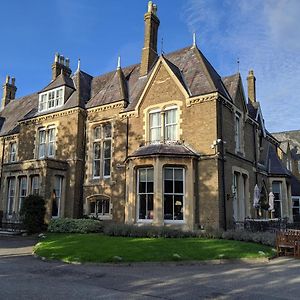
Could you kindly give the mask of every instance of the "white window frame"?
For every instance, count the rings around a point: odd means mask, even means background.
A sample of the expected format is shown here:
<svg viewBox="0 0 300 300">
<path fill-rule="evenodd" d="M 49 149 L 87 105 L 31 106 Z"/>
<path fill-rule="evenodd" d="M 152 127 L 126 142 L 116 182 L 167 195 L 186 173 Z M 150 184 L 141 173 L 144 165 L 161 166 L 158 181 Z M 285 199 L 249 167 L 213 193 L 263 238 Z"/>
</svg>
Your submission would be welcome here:
<svg viewBox="0 0 300 300">
<path fill-rule="evenodd" d="M 273 184 L 275 183 L 279 184 L 279 199 L 277 200 L 274 199 L 274 211 L 275 209 L 275 202 L 280 202 L 280 218 L 283 218 L 282 212 L 283 214 L 282 205 L 282 199 L 283 201 L 282 196 L 283 196 L 282 193 L 282 186 L 283 182 L 274 180 L 272 183 L 272 191 L 274 195 L 276 193 L 273 190 Z"/>
<path fill-rule="evenodd" d="M 11 142 L 9 145 L 9 162 L 16 162 L 17 160 L 17 142 Z"/>
<path fill-rule="evenodd" d="M 112 172 L 111 168 L 112 158 L 112 135 L 113 127 L 111 122 L 105 122 L 107 123 L 98 124 L 92 128 L 92 179 L 98 179 L 102 178 L 106 179 L 111 177 L 111 172 Z M 100 147 L 100 153 L 99 157 L 95 158 L 95 147 L 96 145 Z M 110 126 L 110 135 L 108 136 L 105 135 L 105 126 Z M 109 165 L 109 174 L 105 174 L 105 169 L 107 161 L 108 161 Z M 109 150 L 110 155 L 106 157 L 105 149 L 107 146 L 107 144 L 110 150 L 110 152 Z M 99 169 L 99 175 L 95 175 L 95 170 L 96 170 L 95 166 L 97 162 Z M 95 134 L 97 129 L 99 132 L 98 136 Z"/>
<path fill-rule="evenodd" d="M 63 86 L 48 91 L 43 93 L 39 94 L 39 112 L 41 112 L 55 109 L 55 108 L 63 106 L 64 102 L 65 88 L 65 86 Z"/>
<path fill-rule="evenodd" d="M 51 218 L 55 219 L 60 217 L 61 214 L 60 213 L 62 197 L 62 193 L 63 183 L 64 177 L 60 175 L 55 175 L 54 178 L 54 185 L 55 197 L 55 201 L 57 201 L 57 215 L 53 215 L 53 204 L 52 202 L 51 211 Z M 57 183 L 59 183 L 59 186 L 57 186 Z M 58 187 L 59 189 L 56 188 Z"/>
<path fill-rule="evenodd" d="M 242 142 L 241 125 L 241 115 L 237 113 L 235 113 L 234 122 L 235 141 L 235 148 L 236 152 L 242 152 Z"/>
<path fill-rule="evenodd" d="M 38 128 L 37 138 L 38 142 L 37 157 L 39 159 L 44 159 L 48 157 L 51 158 L 55 158 L 56 150 L 56 136 L 57 132 L 56 131 L 56 127 L 53 125 L 51 125 L 47 127 L 42 127 Z M 51 141 L 49 132 L 51 132 L 54 131 L 53 138 Z M 41 141 L 41 133 L 44 132 L 44 138 L 42 143 Z M 52 147 L 54 153 L 50 153 L 50 147 Z M 43 146 L 43 152 L 42 154 L 41 150 Z"/>
<path fill-rule="evenodd" d="M 148 166 L 150 167 L 142 167 L 138 169 L 137 170 L 137 222 L 142 223 L 152 223 L 154 218 L 154 173 L 154 167 L 152 166 Z M 153 203 L 152 218 L 143 218 L 145 219 L 140 218 L 140 197 L 141 195 L 145 195 L 146 197 L 146 214 L 148 214 L 148 212 L 150 217 L 150 211 L 149 212 L 147 208 L 148 204 L 148 195 L 152 195 Z M 139 189 L 140 183 L 140 174 L 141 170 L 146 170 L 146 191 L 141 193 Z M 150 170 L 150 168 L 153 172 L 153 190 L 152 192 L 148 192 L 147 189 L 147 183 L 151 181 L 148 181 L 148 170 Z"/>
<path fill-rule="evenodd" d="M 33 175 L 31 176 L 30 177 L 31 182 L 30 187 L 31 187 L 30 192 L 33 195 L 39 195 L 40 187 L 40 179 L 39 175 Z"/>
<path fill-rule="evenodd" d="M 165 224 L 175 224 L 173 223 L 180 224 L 185 223 L 185 214 L 186 210 L 185 199 L 185 190 L 186 180 L 186 176 L 185 172 L 186 172 L 185 168 L 180 166 L 165 166 L 163 169 L 163 204 L 165 195 L 172 195 L 173 197 L 173 220 L 165 219 L 164 218 L 165 213 L 164 212 L 164 206 L 163 209 L 163 220 Z M 173 185 L 175 180 L 174 171 L 175 170 L 177 169 L 182 170 L 183 180 L 183 189 L 182 193 L 176 193 L 175 190 L 174 185 L 173 187 L 174 191 L 175 192 L 170 193 L 166 193 L 165 190 L 165 170 L 167 169 L 172 169 L 173 171 Z M 174 211 L 174 206 L 176 205 L 174 202 L 174 197 L 177 196 L 182 196 L 183 205 L 182 206 L 183 211 L 182 214 L 182 220 L 175 220 L 174 217 L 175 216 Z"/>
<path fill-rule="evenodd" d="M 28 183 L 27 176 L 23 176 L 19 177 L 19 195 L 18 193 L 19 199 L 19 204 L 18 202 L 19 211 L 21 210 L 22 204 L 27 196 L 28 194 Z M 25 189 L 22 188 L 25 187 Z M 23 183 L 24 182 L 26 183 Z"/>
<path fill-rule="evenodd" d="M 7 205 L 6 212 L 8 216 L 9 217 L 11 217 L 13 215 L 14 211 L 15 198 L 16 192 L 16 178 L 14 177 L 9 177 L 7 180 Z M 10 208 L 12 202 L 12 209 L 10 212 Z M 13 185 L 12 183 L 13 181 Z"/>
<path fill-rule="evenodd" d="M 149 111 L 148 114 L 148 122 L 149 126 L 148 133 L 148 141 L 152 144 L 164 142 L 171 142 L 169 143 L 175 142 L 179 140 L 179 109 L 177 105 L 171 105 L 173 106 L 168 106 L 162 109 L 154 109 Z M 166 114 L 167 114 L 171 111 L 175 111 L 175 117 L 176 121 L 175 122 L 167 123 L 167 119 Z M 151 115 L 155 115 L 153 114 L 158 114 L 158 116 L 159 124 L 154 126 L 151 123 Z M 169 128 L 171 127 L 175 128 L 174 131 L 174 138 L 167 138 L 167 129 Z M 159 140 L 152 140 L 152 131 L 155 131 L 154 130 L 158 131 L 159 129 Z"/>
<path fill-rule="evenodd" d="M 297 209 L 298 209 L 298 214 L 300 218 L 300 196 L 293 196 L 292 199 L 292 211 L 293 217 L 295 216 L 294 213 L 294 208 Z M 298 201 L 298 205 L 296 207 L 294 204 L 294 200 Z"/>
</svg>

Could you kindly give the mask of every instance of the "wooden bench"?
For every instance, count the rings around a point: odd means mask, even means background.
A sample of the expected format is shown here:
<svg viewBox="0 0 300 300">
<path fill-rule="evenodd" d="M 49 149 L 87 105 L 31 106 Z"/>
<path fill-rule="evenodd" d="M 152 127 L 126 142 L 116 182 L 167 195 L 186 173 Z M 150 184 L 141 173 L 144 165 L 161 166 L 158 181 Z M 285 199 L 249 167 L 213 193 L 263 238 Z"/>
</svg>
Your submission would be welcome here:
<svg viewBox="0 0 300 300">
<path fill-rule="evenodd" d="M 300 259 L 300 230 L 287 230 L 283 231 L 278 231 L 276 234 L 276 240 L 277 256 L 283 255 L 285 256 L 292 255 L 295 257 L 299 257 Z"/>
</svg>

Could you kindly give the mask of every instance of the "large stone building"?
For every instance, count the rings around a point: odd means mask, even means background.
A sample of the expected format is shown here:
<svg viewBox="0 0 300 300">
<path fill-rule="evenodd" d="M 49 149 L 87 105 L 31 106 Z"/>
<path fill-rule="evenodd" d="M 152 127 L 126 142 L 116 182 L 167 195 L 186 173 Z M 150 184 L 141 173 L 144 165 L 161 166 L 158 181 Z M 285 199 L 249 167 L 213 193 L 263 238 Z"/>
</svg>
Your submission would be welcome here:
<svg viewBox="0 0 300 300">
<path fill-rule="evenodd" d="M 72 75 L 68 60 L 57 54 L 52 67 L 52 80 L 46 87 L 31 95 L 15 99 L 16 89 L 15 80 L 8 77 L 3 87 L 2 110 L 0 115 L 1 157 L 1 191 L 0 208 L 4 220 L 9 220 L 17 216 L 22 203 L 27 194 L 40 194 L 47 201 L 47 219 L 58 217 L 78 217 L 83 214 L 96 216 L 103 219 L 136 224 L 175 225 L 187 229 L 211 226 L 218 228 L 228 228 L 247 217 L 292 217 L 291 187 L 290 174 L 278 155 L 279 143 L 265 128 L 260 105 L 256 98 L 254 73 L 250 70 L 248 78 L 248 97 L 246 99 L 240 73 L 222 78 L 204 56 L 195 43 L 177 51 L 159 56 L 157 52 L 157 39 L 159 22 L 156 6 L 150 1 L 144 18 L 145 24 L 144 46 L 140 63 L 123 68 L 118 64 L 117 69 L 109 73 L 94 77 L 82 71 L 79 66 Z M 260 202 L 256 204 L 262 208 L 267 206 L 269 193 L 273 191 L 275 198 L 275 213 L 259 210 L 253 206 L 255 185 L 259 190 Z"/>
</svg>

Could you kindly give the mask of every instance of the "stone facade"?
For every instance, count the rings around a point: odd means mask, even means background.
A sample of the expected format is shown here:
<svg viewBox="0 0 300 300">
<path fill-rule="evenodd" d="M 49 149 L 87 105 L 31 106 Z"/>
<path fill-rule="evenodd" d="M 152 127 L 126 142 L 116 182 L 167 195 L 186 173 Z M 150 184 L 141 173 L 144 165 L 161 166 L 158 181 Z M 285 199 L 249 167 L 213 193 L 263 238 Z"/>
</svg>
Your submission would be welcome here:
<svg viewBox="0 0 300 300">
<path fill-rule="evenodd" d="M 265 129 L 260 106 L 255 97 L 255 77 L 253 71 L 249 72 L 248 83 L 249 100 L 245 98 L 240 74 L 221 78 L 213 68 L 195 44 L 166 55 L 157 56 L 157 33 L 159 25 L 156 6 L 150 0 L 145 19 L 145 35 L 141 63 L 124 68 L 118 64 L 117 70 L 95 77 L 83 72 L 79 67 L 72 76 L 68 60 L 56 53 L 52 69 L 52 81 L 40 92 L 16 100 L 8 90 L 12 88 L 16 91 L 15 82 L 4 84 L 3 107 L 0 118 L 1 132 L 1 188 L 0 209 L 6 221 L 19 213 L 20 204 L 29 193 L 38 193 L 45 198 L 47 205 L 47 221 L 54 217 L 79 217 L 84 214 L 121 223 L 175 226 L 189 230 L 205 227 L 230 228 L 247 217 L 286 217 L 292 220 L 291 175 L 282 162 L 284 158 L 279 155 L 280 143 Z M 269 195 L 272 190 L 275 194 L 275 212 L 267 211 Z M 255 186 L 260 194 L 256 208 L 254 201 Z"/>
</svg>

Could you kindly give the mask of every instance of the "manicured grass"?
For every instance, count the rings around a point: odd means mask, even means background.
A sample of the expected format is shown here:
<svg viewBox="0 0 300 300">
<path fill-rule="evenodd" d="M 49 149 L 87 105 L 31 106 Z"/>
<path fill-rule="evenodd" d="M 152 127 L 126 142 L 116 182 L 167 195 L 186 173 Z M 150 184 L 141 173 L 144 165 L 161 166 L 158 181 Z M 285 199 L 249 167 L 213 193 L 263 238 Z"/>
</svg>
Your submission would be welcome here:
<svg viewBox="0 0 300 300">
<path fill-rule="evenodd" d="M 115 256 L 121 257 L 123 262 L 167 261 L 182 260 L 208 260 L 224 258 L 249 258 L 268 257 L 272 255 L 272 248 L 260 244 L 223 240 L 192 238 L 177 239 L 151 238 L 139 238 L 111 237 L 98 234 L 47 234 L 47 237 L 35 246 L 35 253 L 43 257 L 62 260 L 66 262 L 111 262 L 119 260 Z"/>
</svg>

